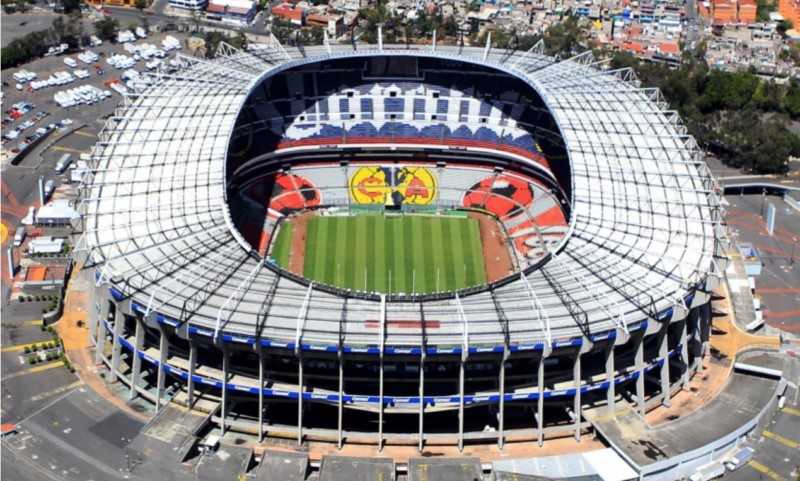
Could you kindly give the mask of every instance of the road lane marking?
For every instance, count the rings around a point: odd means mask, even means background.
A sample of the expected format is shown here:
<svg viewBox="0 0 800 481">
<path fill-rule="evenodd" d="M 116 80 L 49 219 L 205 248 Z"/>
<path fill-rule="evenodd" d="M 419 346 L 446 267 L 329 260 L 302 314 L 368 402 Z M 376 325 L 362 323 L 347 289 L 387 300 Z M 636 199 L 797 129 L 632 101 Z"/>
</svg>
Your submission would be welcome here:
<svg viewBox="0 0 800 481">
<path fill-rule="evenodd" d="M 800 416 L 800 410 L 798 410 L 791 408 L 784 408 L 780 411 L 796 416 Z"/>
<path fill-rule="evenodd" d="M 80 130 L 73 132 L 74 134 L 89 137 L 96 137 L 96 135 L 86 132 L 84 132 Z"/>
<path fill-rule="evenodd" d="M 773 471 L 767 467 L 758 462 L 752 459 L 747 465 L 766 475 L 776 481 L 788 481 L 784 477 Z"/>
<path fill-rule="evenodd" d="M 763 435 L 768 438 L 776 441 L 789 447 L 793 449 L 800 449 L 800 445 L 796 442 L 766 430 L 763 431 Z"/>
<path fill-rule="evenodd" d="M 52 150 L 62 152 L 67 152 L 81 154 L 85 152 L 83 151 L 71 148 L 59 146 L 55 146 L 50 149 Z"/>
<path fill-rule="evenodd" d="M 66 391 L 69 391 L 82 385 L 83 385 L 83 380 L 79 380 L 68 385 L 57 388 L 29 398 L 29 401 L 34 402 L 39 401 Z"/>
<path fill-rule="evenodd" d="M 42 320 L 30 320 L 26 321 L 16 322 L 10 322 L 3 325 L 6 327 L 12 327 L 35 326 L 40 326 L 44 323 L 43 322 Z"/>
<path fill-rule="evenodd" d="M 25 344 L 11 346 L 1 347 L 0 352 L 10 352 L 23 351 L 27 347 L 31 347 L 35 345 L 38 346 L 42 346 L 43 344 L 47 344 L 53 341 L 40 341 L 40 342 Z"/>
<path fill-rule="evenodd" d="M 27 375 L 55 368 L 61 366 L 63 366 L 63 362 L 59 361 L 55 361 L 47 364 L 44 364 L 20 371 L 13 373 L 3 377 L 1 381 L 5 381 L 10 379 Z"/>
</svg>

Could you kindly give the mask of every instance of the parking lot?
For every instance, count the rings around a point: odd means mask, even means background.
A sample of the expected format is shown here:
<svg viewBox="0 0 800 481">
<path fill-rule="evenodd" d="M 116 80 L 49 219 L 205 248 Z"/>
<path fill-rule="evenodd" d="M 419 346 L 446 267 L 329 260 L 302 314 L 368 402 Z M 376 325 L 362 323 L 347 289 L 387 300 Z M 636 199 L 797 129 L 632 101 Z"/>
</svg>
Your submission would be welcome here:
<svg viewBox="0 0 800 481">
<path fill-rule="evenodd" d="M 146 64 L 155 69 L 157 62 L 168 61 L 175 54 L 175 50 L 165 51 L 161 41 L 170 36 L 179 40 L 175 33 L 160 33 L 124 45 L 107 43 L 88 49 L 96 55 L 91 63 L 86 63 L 86 51 L 42 58 L 29 63 L 19 69 L 10 69 L 3 77 L 3 126 L 4 146 L 11 155 L 13 149 L 22 148 L 21 141 L 30 136 L 38 129 L 46 128 L 68 119 L 77 123 L 90 124 L 110 114 L 121 98 L 120 92 L 129 78 L 147 70 Z M 130 51 L 132 45 L 140 48 L 144 44 L 152 45 L 148 53 L 141 56 Z M 20 71 L 31 72 L 36 78 L 21 82 Z M 37 118 L 43 111 L 49 114 L 47 119 Z M 70 63 L 78 67 L 73 68 L 65 64 L 65 58 Z M 24 107 L 14 110 L 14 105 Z M 121 67 L 116 69 L 110 62 Z M 32 83 L 39 88 L 34 91 Z"/>
</svg>

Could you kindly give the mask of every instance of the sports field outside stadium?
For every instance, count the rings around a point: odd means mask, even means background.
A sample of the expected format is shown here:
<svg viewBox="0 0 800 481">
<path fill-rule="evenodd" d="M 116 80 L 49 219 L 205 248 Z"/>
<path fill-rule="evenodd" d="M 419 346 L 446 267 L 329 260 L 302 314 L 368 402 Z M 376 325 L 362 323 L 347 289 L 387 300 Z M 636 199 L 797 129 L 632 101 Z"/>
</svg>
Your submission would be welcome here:
<svg viewBox="0 0 800 481">
<path fill-rule="evenodd" d="M 457 290 L 487 283 L 478 221 L 459 213 L 451 215 L 432 215 L 418 214 L 386 215 L 375 212 L 347 216 L 320 216 L 309 219 L 305 241 L 305 258 L 303 262 L 303 276 L 314 281 L 347 289 L 362 291 L 401 294 L 425 294 Z M 291 220 L 284 223 L 275 241 L 273 256 L 279 266 L 286 268 L 289 263 L 292 233 Z"/>
</svg>

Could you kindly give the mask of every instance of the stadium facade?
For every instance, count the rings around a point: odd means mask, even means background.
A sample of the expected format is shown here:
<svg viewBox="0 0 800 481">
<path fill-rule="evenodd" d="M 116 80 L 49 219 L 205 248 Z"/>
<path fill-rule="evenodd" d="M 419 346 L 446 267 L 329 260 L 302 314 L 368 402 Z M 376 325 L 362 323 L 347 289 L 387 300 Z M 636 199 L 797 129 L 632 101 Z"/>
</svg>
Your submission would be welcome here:
<svg viewBox="0 0 800 481">
<path fill-rule="evenodd" d="M 718 285 L 727 247 L 716 186 L 691 137 L 657 90 L 640 88 L 630 70 L 609 71 L 587 53 L 562 62 L 546 56 L 541 44 L 526 52 L 467 47 L 327 45 L 300 49 L 283 47 L 274 39 L 243 52 L 223 44 L 213 62 L 179 55 L 175 66 L 149 76 L 152 84 L 127 97 L 109 120 L 92 155 L 93 171 L 82 184 L 82 237 L 79 245 L 97 281 L 88 321 L 98 360 L 109 367 L 111 380 L 130 385 L 130 395 L 151 398 L 159 409 L 170 400 L 209 410 L 221 427 L 328 440 L 418 441 L 491 442 L 575 432 L 576 440 L 589 426 L 584 410 L 603 406 L 611 415 L 622 398 L 643 412 L 686 384 L 706 350 L 710 324 L 710 291 Z M 276 266 L 270 256 L 270 237 L 296 211 L 327 208 L 345 209 L 366 204 L 384 208 L 480 208 L 496 217 L 506 231 L 514 266 L 501 278 L 455 292 L 365 292 L 316 283 Z M 364 178 L 382 181 L 365 189 Z"/>
</svg>

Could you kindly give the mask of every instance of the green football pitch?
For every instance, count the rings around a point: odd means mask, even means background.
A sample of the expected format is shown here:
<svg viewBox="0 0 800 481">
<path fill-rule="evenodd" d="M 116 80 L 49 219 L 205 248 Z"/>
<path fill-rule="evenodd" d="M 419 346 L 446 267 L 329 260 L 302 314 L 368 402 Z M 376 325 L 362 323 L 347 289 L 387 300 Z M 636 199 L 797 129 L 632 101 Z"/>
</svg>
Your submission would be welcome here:
<svg viewBox="0 0 800 481">
<path fill-rule="evenodd" d="M 352 216 L 312 217 L 308 223 L 303 277 L 322 283 L 353 290 L 388 293 L 422 294 L 456 290 L 486 283 L 486 278 L 478 220 L 464 217 L 416 215 L 388 216 L 381 214 L 363 214 Z M 281 229 L 275 245 L 285 245 L 286 241 L 282 239 L 284 230 L 291 236 L 291 229 Z M 288 255 L 277 259 L 279 266 L 285 267 Z"/>
</svg>

